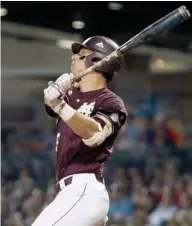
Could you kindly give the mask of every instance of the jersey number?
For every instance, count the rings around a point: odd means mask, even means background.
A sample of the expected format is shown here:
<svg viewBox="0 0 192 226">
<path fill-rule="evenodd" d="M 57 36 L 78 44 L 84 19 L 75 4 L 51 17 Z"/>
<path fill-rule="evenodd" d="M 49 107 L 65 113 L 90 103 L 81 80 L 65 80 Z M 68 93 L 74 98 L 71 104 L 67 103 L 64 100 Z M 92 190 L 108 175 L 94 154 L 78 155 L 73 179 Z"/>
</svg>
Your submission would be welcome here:
<svg viewBox="0 0 192 226">
<path fill-rule="evenodd" d="M 57 133 L 56 140 L 56 148 L 55 149 L 57 153 L 60 137 L 61 133 Z"/>
</svg>

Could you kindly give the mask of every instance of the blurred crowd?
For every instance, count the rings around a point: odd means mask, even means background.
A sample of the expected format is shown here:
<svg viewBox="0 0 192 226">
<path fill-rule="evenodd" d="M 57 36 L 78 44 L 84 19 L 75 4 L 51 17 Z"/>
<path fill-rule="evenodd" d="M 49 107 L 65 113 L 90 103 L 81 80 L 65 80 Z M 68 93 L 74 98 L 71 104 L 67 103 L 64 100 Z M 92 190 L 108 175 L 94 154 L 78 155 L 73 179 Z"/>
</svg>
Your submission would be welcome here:
<svg viewBox="0 0 192 226">
<path fill-rule="evenodd" d="M 174 117 L 167 116 L 162 114 L 157 114 L 156 116 L 152 115 L 148 115 L 145 117 L 140 118 L 135 116 L 134 114 L 130 113 L 129 116 L 128 122 L 128 126 L 126 125 L 121 135 L 125 137 L 125 141 L 130 144 L 135 142 L 138 146 L 138 142 L 151 146 L 166 147 L 170 147 L 170 148 L 183 146 L 183 137 L 180 131 L 175 130 L 171 124 L 170 126 L 170 121 L 174 121 Z M 175 116 L 176 120 L 175 121 L 180 121 Z"/>
<path fill-rule="evenodd" d="M 181 175 L 178 171 L 178 162 L 173 159 L 169 159 L 160 166 L 156 166 L 150 173 L 150 176 L 146 177 L 147 172 L 139 170 L 137 167 L 123 168 L 117 169 L 115 178 L 109 188 L 111 200 L 111 205 L 109 213 L 110 218 L 109 225 L 114 225 L 146 226 L 167 226 L 192 225 L 192 174 L 187 171 Z M 146 167 L 141 170 L 147 170 L 147 167 Z"/>
<path fill-rule="evenodd" d="M 183 141 L 180 134 L 168 126 L 167 118 L 163 117 L 155 118 L 149 115 L 145 120 L 145 125 L 142 130 L 135 121 L 134 115 L 130 114 L 129 119 L 129 124 L 124 127 L 119 137 L 114 153 L 105 167 L 105 182 L 110 195 L 109 226 L 192 226 L 192 151 L 188 150 L 182 149 Z M 33 125 L 22 125 L 12 128 L 2 127 L 2 164 L 1 169 L 2 173 L 1 202 L 1 222 L 2 226 L 30 226 L 34 220 L 45 206 L 53 200 L 55 196 L 55 191 L 54 187 L 55 183 L 54 169 L 55 161 L 55 124 L 38 126 L 36 129 Z"/>
</svg>

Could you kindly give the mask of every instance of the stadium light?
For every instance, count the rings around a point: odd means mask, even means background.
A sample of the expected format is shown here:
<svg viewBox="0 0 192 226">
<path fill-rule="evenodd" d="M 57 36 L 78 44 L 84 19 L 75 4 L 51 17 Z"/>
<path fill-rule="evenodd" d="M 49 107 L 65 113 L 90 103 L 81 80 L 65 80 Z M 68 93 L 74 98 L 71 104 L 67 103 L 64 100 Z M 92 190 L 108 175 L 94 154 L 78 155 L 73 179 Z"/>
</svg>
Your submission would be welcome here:
<svg viewBox="0 0 192 226">
<path fill-rule="evenodd" d="M 80 20 L 76 20 L 72 22 L 72 27 L 75 29 L 83 29 L 85 26 L 85 22 Z"/>
<path fill-rule="evenodd" d="M 64 49 L 71 49 L 71 45 L 75 42 L 71 40 L 67 40 L 61 39 L 62 40 L 57 40 L 56 43 L 57 46 Z"/>
<path fill-rule="evenodd" d="M 158 59 L 155 61 L 155 65 L 160 68 L 164 68 L 165 67 L 165 63 L 162 59 Z"/>
<path fill-rule="evenodd" d="M 123 4 L 122 4 L 119 2 L 109 2 L 108 4 L 108 8 L 112 10 L 121 10 L 123 8 Z"/>
<path fill-rule="evenodd" d="M 6 16 L 8 14 L 8 10 L 5 8 L 1 8 L 1 17 Z"/>
<path fill-rule="evenodd" d="M 81 12 L 77 12 L 74 16 L 72 23 L 72 27 L 75 29 L 83 29 L 85 27 L 85 23 L 83 19 L 83 17 Z"/>
</svg>

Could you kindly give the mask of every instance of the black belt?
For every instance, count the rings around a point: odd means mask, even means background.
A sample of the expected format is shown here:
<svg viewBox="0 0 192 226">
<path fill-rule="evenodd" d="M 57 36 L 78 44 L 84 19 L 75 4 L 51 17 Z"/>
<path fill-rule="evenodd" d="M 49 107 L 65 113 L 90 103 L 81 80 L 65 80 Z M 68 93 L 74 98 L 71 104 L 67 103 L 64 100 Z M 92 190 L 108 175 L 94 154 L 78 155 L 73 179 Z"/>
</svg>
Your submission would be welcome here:
<svg viewBox="0 0 192 226">
<path fill-rule="evenodd" d="M 71 184 L 72 182 L 73 176 L 69 177 L 65 179 L 64 180 L 65 187 Z M 59 182 L 55 185 L 55 190 L 57 194 L 60 190 L 61 191 L 60 185 Z M 104 184 L 104 179 L 96 176 L 97 181 Z"/>
</svg>

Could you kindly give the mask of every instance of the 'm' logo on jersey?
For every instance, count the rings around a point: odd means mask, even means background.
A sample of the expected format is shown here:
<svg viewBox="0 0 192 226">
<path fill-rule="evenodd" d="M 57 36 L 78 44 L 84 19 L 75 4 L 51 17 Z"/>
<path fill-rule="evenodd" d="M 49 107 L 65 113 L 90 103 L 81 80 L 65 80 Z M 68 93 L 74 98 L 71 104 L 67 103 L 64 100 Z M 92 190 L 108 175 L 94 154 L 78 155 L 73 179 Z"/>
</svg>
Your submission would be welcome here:
<svg viewBox="0 0 192 226">
<path fill-rule="evenodd" d="M 90 116 L 93 111 L 95 106 L 95 102 L 93 102 L 89 104 L 88 103 L 84 103 L 81 107 L 80 105 L 80 108 L 76 111 L 83 114 L 87 116 Z"/>
</svg>

